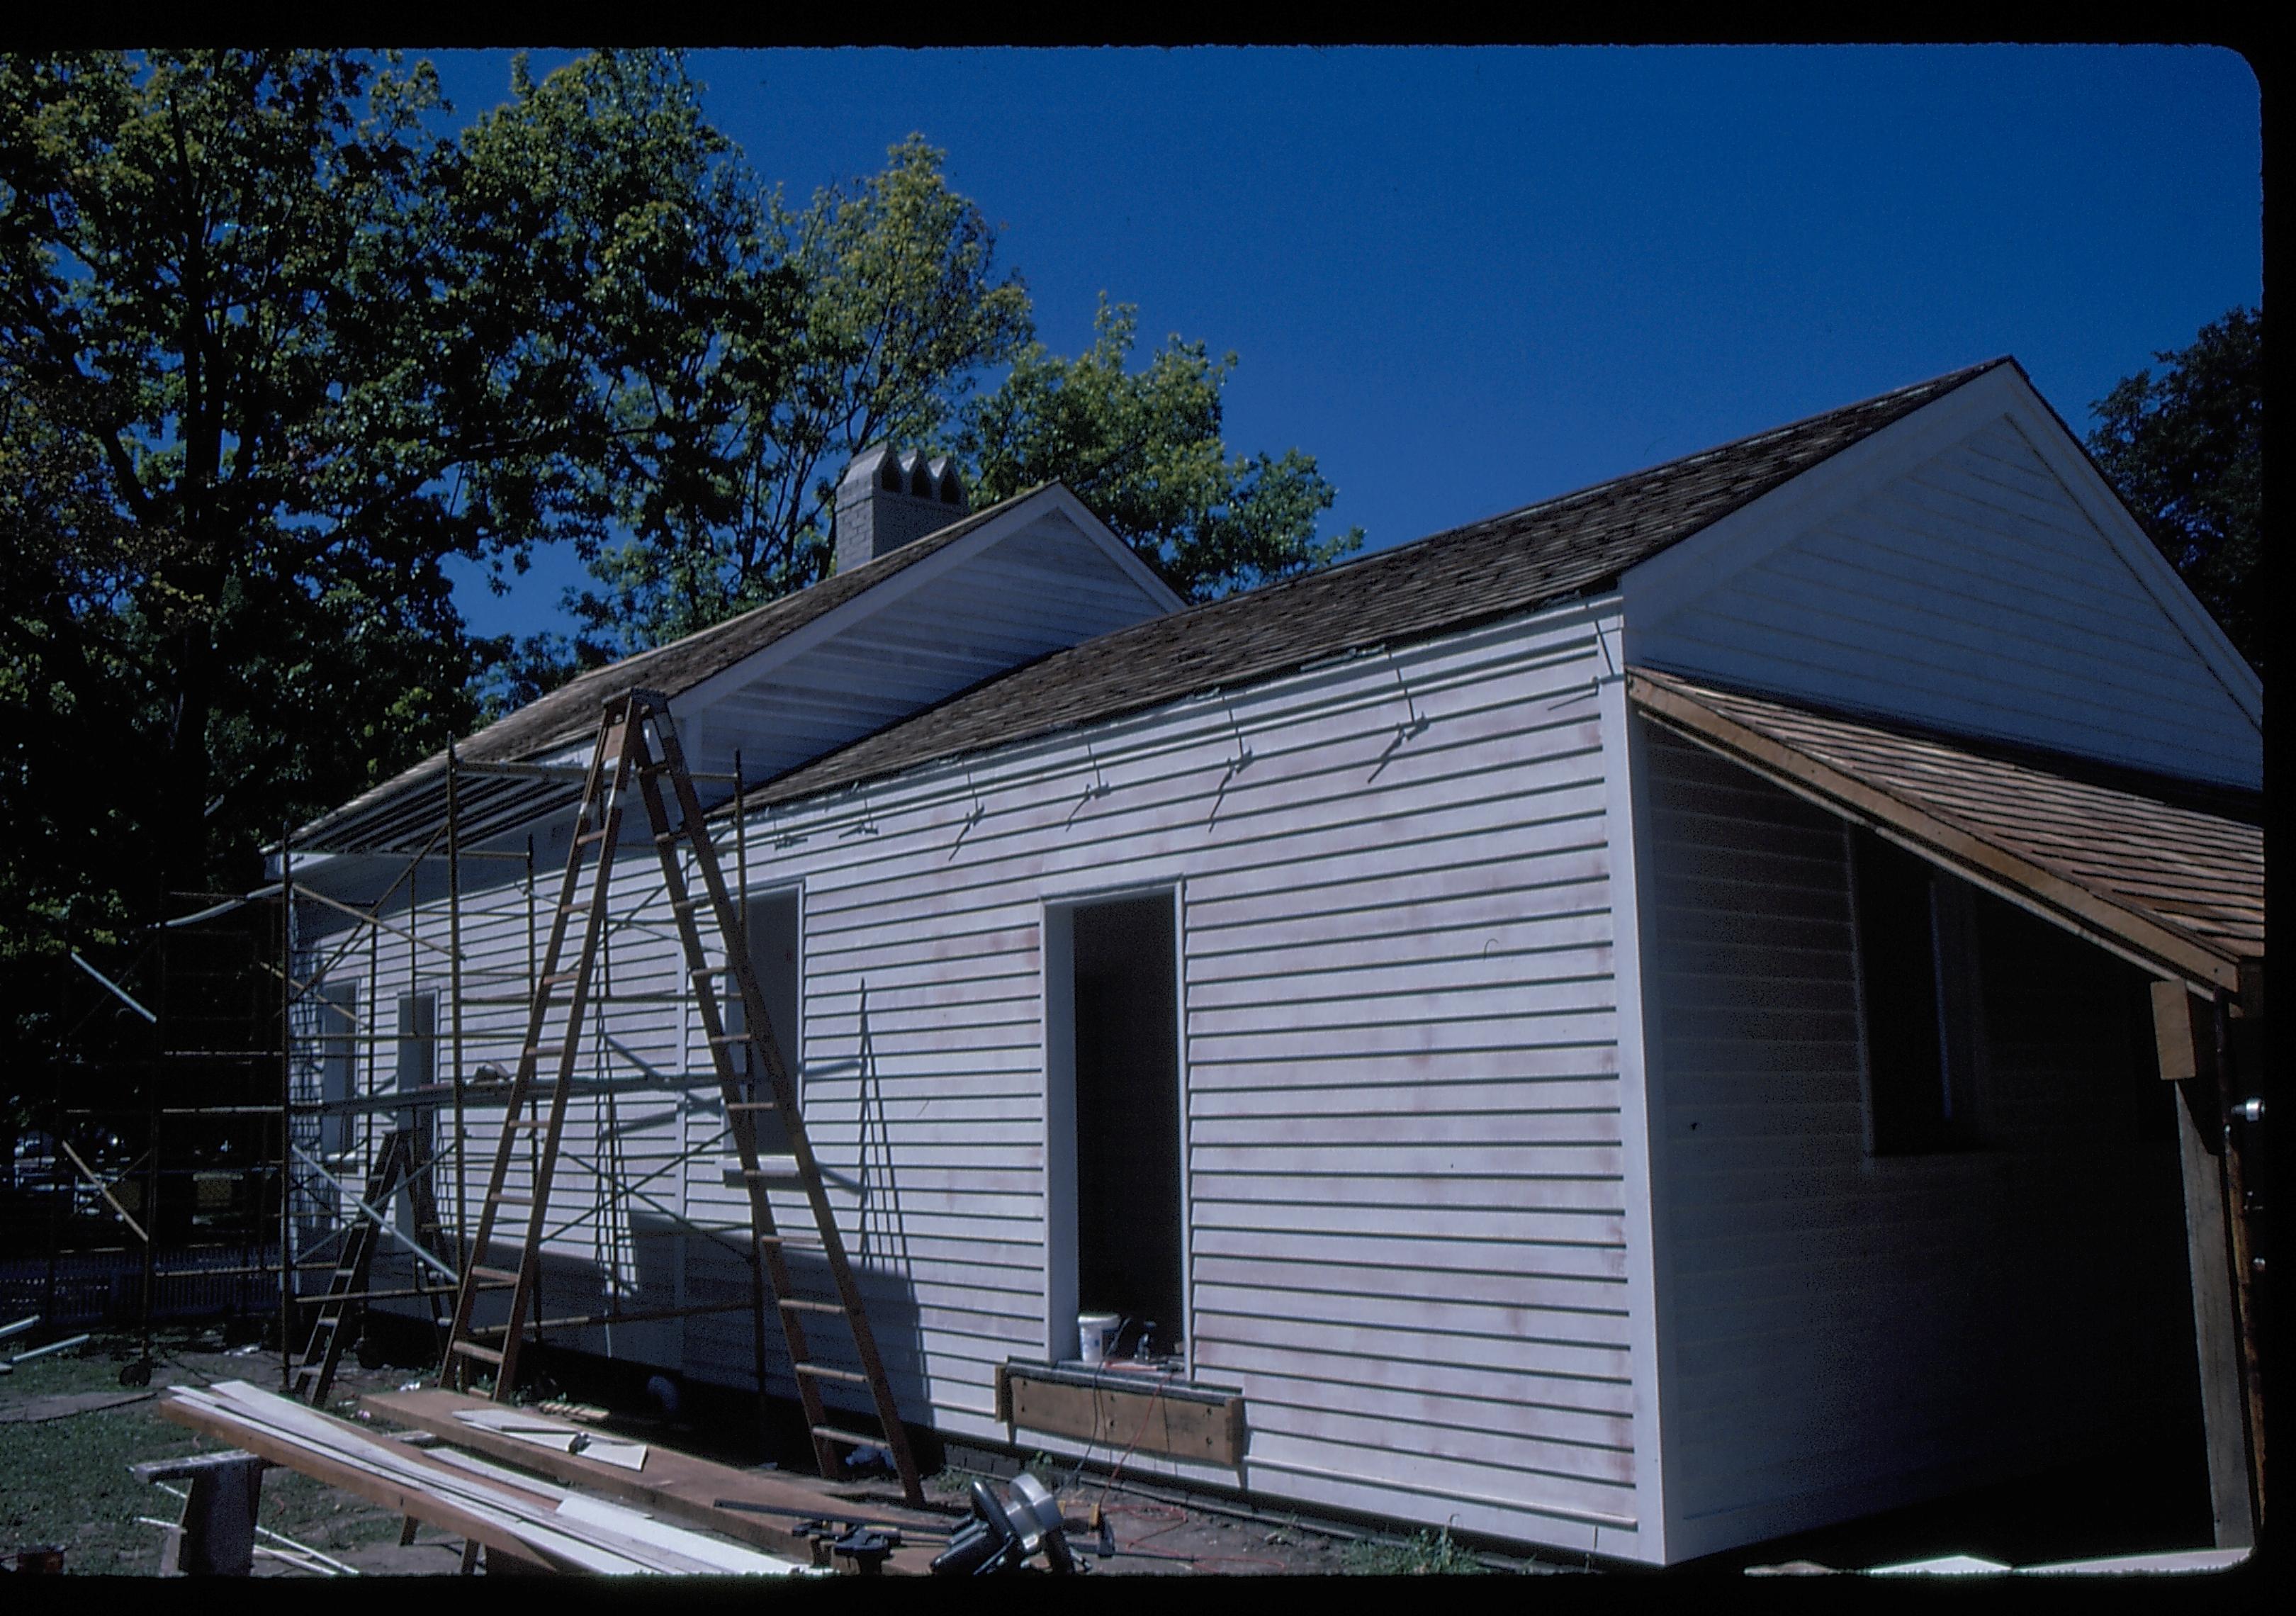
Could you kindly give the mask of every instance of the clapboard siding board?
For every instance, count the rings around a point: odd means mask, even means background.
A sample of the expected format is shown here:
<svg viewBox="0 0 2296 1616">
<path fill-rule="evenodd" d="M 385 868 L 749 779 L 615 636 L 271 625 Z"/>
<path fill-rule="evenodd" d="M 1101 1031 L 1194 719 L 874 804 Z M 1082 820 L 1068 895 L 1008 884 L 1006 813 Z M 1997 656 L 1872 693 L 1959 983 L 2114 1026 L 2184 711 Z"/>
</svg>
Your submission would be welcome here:
<svg viewBox="0 0 2296 1616">
<path fill-rule="evenodd" d="M 1626 575 L 1628 655 L 1635 661 L 1792 697 L 2212 783 L 2261 786 L 2260 727 L 2049 465 L 2026 433 L 2039 428 L 2002 414 L 1975 423 L 1962 439 L 1819 517 L 1792 537 L 1676 606 L 1636 615 L 1637 572 Z M 1649 576 L 1685 562 L 1671 553 L 1645 564 Z"/>
<path fill-rule="evenodd" d="M 1628 1559 L 1672 1562 L 2076 1455 L 2107 1424 L 2164 1426 L 2192 1371 L 2175 1152 L 2129 1062 L 2144 1043 L 2130 970 L 1989 898 L 1977 904 L 1983 1150 L 1912 1159 L 1871 1156 L 1847 849 L 1841 821 L 1626 713 L 1629 662 L 1837 710 L 2239 786 L 2260 781 L 2259 692 L 2016 371 L 1983 366 L 1674 542 L 1566 602 L 1464 629 L 1402 612 L 1418 639 L 1316 639 L 1327 660 L 1126 713 L 1115 685 L 1085 721 L 873 777 L 710 823 L 728 879 L 800 898 L 797 1024 L 777 1029 L 902 1410 L 948 1435 L 1002 1440 L 991 1393 L 999 1365 L 1063 1349 L 1065 1142 L 1050 1137 L 1049 907 L 1152 892 L 1173 897 L 1186 1339 L 1193 1376 L 1244 1394 L 1249 1437 L 1240 1472 L 1135 1455 L 1139 1472 Z M 927 709 L 887 757 L 929 759 L 980 713 L 1071 711 L 1028 693 L 1034 660 L 1175 605 L 1056 488 L 1030 496 L 679 692 L 676 715 L 697 769 L 765 782 Z M 746 1301 L 748 1203 L 658 863 L 633 818 L 580 1075 L 652 1078 L 654 1090 L 574 1099 L 545 1245 L 547 1307 Z M 573 830 L 564 809 L 488 843 L 533 858 L 463 865 L 464 990 L 515 998 L 538 951 Z M 407 992 L 446 994 L 442 954 L 304 905 L 294 961 L 388 1028 Z M 740 1387 L 754 1381 L 751 1319 L 736 1311 L 576 1335 L 577 1344 Z M 524 1006 L 464 1002 L 463 1066 L 517 1061 Z M 433 859 L 385 913 L 435 945 L 447 933 L 445 870 Z M 372 902 L 397 869 L 348 858 L 316 874 L 347 901 Z M 290 1084 L 316 1098 L 330 1045 L 303 1013 Z M 472 1106 L 465 1183 L 483 1179 L 502 1114 Z M 362 1093 L 392 1087 L 399 1054 L 386 1039 L 353 1061 Z M 765 1192 L 784 1230 L 811 1225 L 804 1197 Z M 826 1294 L 819 1260 L 792 1250 L 801 1286 Z M 765 1386 L 796 1391 L 776 1335 Z M 813 1355 L 849 1366 L 852 1344 L 829 1329 Z M 348 1130 L 362 1153 L 393 1122 L 381 1112 Z M 938 702 L 1016 668 L 1014 687 Z"/>
<path fill-rule="evenodd" d="M 1841 822 L 1700 749 L 1646 726 L 1650 937 L 1644 1010 L 1656 1045 L 1666 1281 L 1665 1459 L 1669 1558 L 1704 1553 L 1904 1502 L 2072 1453 L 2101 1433 L 2166 1418 L 2163 1386 L 2177 1382 L 2176 1319 L 2190 1317 L 2171 1237 L 2179 1232 L 2173 1148 L 2136 1136 L 2128 1017 L 2140 990 L 2128 968 L 1991 898 L 1978 899 L 1985 1149 L 1930 1156 L 1873 1158 L 1866 1144 L 1847 844 Z M 1715 848 L 1767 841 L 1793 854 L 1771 881 L 1718 889 L 1702 876 Z M 1675 936 L 1673 916 L 1705 914 L 1728 945 Z"/>
<path fill-rule="evenodd" d="M 1518 1497 L 1517 1533 L 1560 1542 L 1540 1504 L 1584 1512 L 1595 1488 L 1611 1519 L 1636 1448 L 1618 1386 L 1629 1376 L 1618 1073 L 1603 808 L 1603 735 L 1589 696 L 1603 663 L 1584 608 L 1542 625 L 1517 623 L 1172 707 L 751 818 L 750 878 L 803 890 L 802 1056 L 808 1128 L 825 1165 L 865 1182 L 866 1199 L 832 1190 L 847 1230 L 900 1253 L 906 1293 L 890 1305 L 919 1347 L 887 1354 L 904 1407 L 955 1431 L 982 1406 L 997 1362 L 1046 1349 L 1043 905 L 1100 891 L 1182 885 L 1181 985 L 1190 1105 L 1185 1177 L 1193 1224 L 1194 1374 L 1253 1393 L 1252 1377 L 1299 1353 L 1291 1380 L 1269 1382 L 1270 1441 L 1311 1439 L 1370 1478 L 1435 1451 L 1457 1458 L 1463 1489 Z M 1420 1391 L 1419 1416 L 1359 1374 L 1357 1401 L 1283 1394 L 1328 1374 L 1334 1356 L 1370 1349 L 1457 1377 Z M 688 1370 L 737 1383 L 747 1378 L 747 1337 L 705 1323 L 686 1333 Z M 686 1205 L 735 1212 L 714 1156 L 689 1165 Z M 1446 1264 L 1397 1271 L 1362 1259 L 1449 1237 Z M 1382 1085 L 1400 1090 L 1383 1126 L 1328 1097 Z M 1322 1258 L 1298 1243 L 1257 1251 L 1245 1231 L 1263 1226 L 1326 1238 Z M 706 1104 L 688 1114 L 689 1136 L 718 1125 Z M 796 1198 L 774 1191 L 777 1218 L 800 1214 Z M 1457 1506 L 1406 1505 L 1439 1522 Z M 689 1023 L 685 1061 L 706 1058 Z"/>
</svg>

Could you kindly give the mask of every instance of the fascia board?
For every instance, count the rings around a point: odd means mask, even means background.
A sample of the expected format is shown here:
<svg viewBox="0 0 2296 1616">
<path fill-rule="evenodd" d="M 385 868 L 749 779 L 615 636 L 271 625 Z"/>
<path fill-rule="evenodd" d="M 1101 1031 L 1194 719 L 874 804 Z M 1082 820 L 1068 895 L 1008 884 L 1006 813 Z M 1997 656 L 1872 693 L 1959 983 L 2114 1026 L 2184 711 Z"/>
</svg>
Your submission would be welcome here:
<svg viewBox="0 0 2296 1616">
<path fill-rule="evenodd" d="M 1641 632 L 1655 628 L 1678 610 L 1796 540 L 1897 475 L 1909 471 L 1977 431 L 1986 422 L 2011 413 L 2023 390 L 2013 365 L 2004 363 L 1858 441 L 1621 575 L 1630 660 Z"/>
</svg>

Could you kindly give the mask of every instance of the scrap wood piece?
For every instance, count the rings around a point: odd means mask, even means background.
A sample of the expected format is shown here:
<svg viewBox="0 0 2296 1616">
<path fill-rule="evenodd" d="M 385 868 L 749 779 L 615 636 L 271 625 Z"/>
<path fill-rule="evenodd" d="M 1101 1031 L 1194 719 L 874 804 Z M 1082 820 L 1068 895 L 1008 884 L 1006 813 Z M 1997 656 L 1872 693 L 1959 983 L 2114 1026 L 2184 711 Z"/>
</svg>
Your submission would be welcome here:
<svg viewBox="0 0 2296 1616">
<path fill-rule="evenodd" d="M 648 1450 L 645 1444 L 599 1431 L 585 1431 L 536 1417 L 519 1408 L 493 1407 L 455 1410 L 456 1420 L 516 1440 L 563 1453 L 575 1454 L 634 1472 L 644 1469 Z"/>
<path fill-rule="evenodd" d="M 650 1516 L 513 1472 L 443 1446 L 433 1456 L 478 1476 L 498 1480 L 554 1499 L 554 1514 L 570 1522 L 594 1523 L 633 1538 L 712 1563 L 714 1569 L 740 1573 L 757 1559 L 753 1551 L 725 1544 L 656 1521 Z"/>
<path fill-rule="evenodd" d="M 513 1557 L 555 1570 L 622 1574 L 650 1572 L 675 1574 L 794 1574 L 807 1570 L 796 1563 L 711 1541 L 612 1505 L 586 1500 L 570 1511 L 555 1488 L 470 1476 L 398 1444 L 375 1441 L 357 1428 L 240 1381 L 202 1390 L 179 1389 L 160 1407 L 167 1418 L 229 1440 L 241 1448 Z"/>
</svg>

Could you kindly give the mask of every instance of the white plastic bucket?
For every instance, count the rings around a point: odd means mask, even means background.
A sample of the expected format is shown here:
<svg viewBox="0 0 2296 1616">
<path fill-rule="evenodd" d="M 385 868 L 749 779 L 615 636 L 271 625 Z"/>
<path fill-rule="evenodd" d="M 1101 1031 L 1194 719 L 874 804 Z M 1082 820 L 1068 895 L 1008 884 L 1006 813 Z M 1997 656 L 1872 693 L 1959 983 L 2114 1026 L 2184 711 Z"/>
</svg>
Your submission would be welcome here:
<svg viewBox="0 0 2296 1616">
<path fill-rule="evenodd" d="M 1097 1365 L 1103 1361 L 1110 1341 L 1121 1325 L 1121 1316 L 1102 1313 L 1086 1313 L 1078 1315 L 1080 1346 L 1079 1356 L 1082 1362 L 1088 1365 Z"/>
</svg>

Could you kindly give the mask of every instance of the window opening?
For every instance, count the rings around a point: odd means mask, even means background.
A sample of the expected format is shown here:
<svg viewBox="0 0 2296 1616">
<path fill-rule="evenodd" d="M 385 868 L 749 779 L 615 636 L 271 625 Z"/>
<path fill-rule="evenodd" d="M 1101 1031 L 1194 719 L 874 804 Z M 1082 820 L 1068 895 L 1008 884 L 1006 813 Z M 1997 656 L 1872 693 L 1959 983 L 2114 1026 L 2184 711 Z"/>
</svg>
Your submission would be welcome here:
<svg viewBox="0 0 2296 1616">
<path fill-rule="evenodd" d="M 319 1007 L 316 1025 L 319 1032 L 321 1101 L 343 1109 L 323 1113 L 320 1121 L 320 1155 L 332 1169 L 340 1167 L 353 1148 L 356 1118 L 348 1104 L 357 1095 L 357 1069 L 360 1031 L 358 994 L 357 983 L 322 983 L 318 985 Z"/>
<path fill-rule="evenodd" d="M 1876 1155 L 1915 1154 L 1969 1148 L 1977 1142 L 1978 1030 L 1977 1027 L 1973 891 L 1964 883 L 1866 831 L 1850 833 L 1857 956 L 1862 1010 L 1871 1150 Z"/>
<path fill-rule="evenodd" d="M 776 1042 L 802 1111 L 800 1000 L 800 902 L 798 890 L 790 890 L 751 898 L 745 908 L 750 960 Z M 754 1112 L 756 1149 L 764 1156 L 791 1153 L 786 1121 L 775 1112 Z M 751 1098 L 769 1098 L 770 1087 L 765 1064 L 752 1045 L 734 1045 Z M 746 1006 L 729 972 L 724 1002 L 727 1033 L 738 1034 L 747 1030 Z"/>
<path fill-rule="evenodd" d="M 438 1001 L 436 993 L 401 995 L 398 1001 L 396 1091 L 403 1096 L 436 1083 Z M 414 1136 L 418 1127 L 423 1131 L 415 1140 L 418 1160 L 430 1160 L 437 1141 L 429 1136 L 437 1114 L 437 1096 L 430 1095 L 420 1106 L 411 1104 L 393 1113 L 393 1126 Z M 410 1197 L 401 1197 L 395 1216 L 401 1232 L 412 1238 L 420 1235 Z"/>
</svg>

